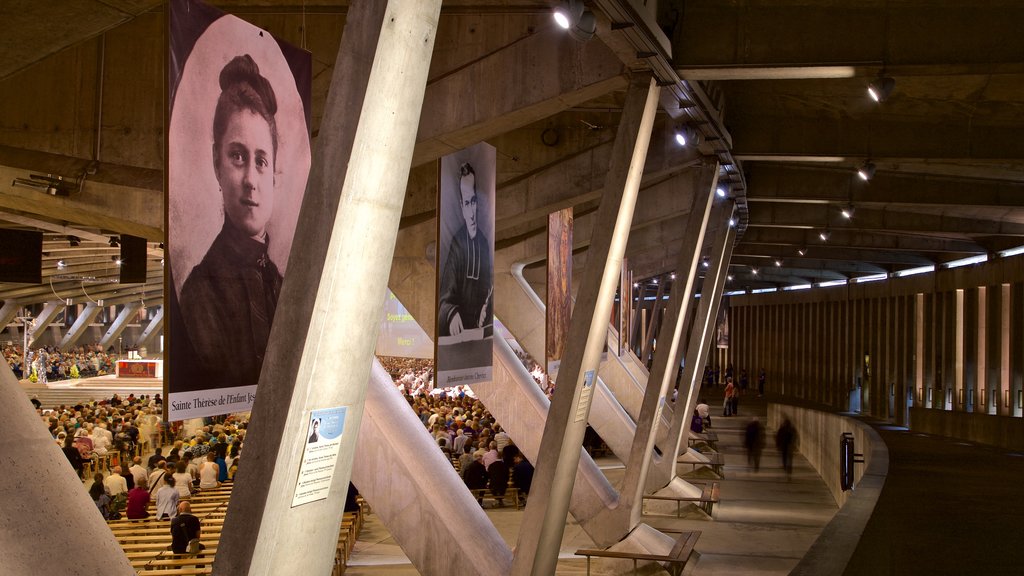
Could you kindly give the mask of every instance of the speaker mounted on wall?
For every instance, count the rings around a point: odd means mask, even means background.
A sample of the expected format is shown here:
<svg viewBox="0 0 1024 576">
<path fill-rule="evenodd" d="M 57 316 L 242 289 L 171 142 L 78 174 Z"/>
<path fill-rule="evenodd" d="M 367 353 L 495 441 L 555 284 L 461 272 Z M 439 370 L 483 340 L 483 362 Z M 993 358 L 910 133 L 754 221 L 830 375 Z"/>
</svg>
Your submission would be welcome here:
<svg viewBox="0 0 1024 576">
<path fill-rule="evenodd" d="M 122 234 L 120 240 L 120 256 L 121 262 L 119 280 L 121 284 L 138 284 L 147 282 L 147 240 L 143 238 Z"/>
</svg>

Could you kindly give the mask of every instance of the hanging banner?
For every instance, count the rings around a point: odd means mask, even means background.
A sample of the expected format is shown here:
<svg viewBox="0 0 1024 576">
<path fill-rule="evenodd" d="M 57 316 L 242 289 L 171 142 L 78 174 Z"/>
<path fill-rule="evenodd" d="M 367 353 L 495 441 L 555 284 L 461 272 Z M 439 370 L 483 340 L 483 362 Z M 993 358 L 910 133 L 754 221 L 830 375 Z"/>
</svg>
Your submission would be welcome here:
<svg viewBox="0 0 1024 576">
<path fill-rule="evenodd" d="M 251 410 L 310 168 L 309 123 L 312 61 L 310 53 L 278 41 L 267 32 L 195 0 L 169 0 L 169 110 L 167 153 L 167 279 L 165 287 L 170 313 L 166 388 L 168 419 L 175 420 Z"/>
<path fill-rule="evenodd" d="M 620 272 L 619 305 L 616 329 L 619 335 L 618 349 L 617 354 L 620 358 L 629 348 L 629 339 L 628 330 L 631 325 L 632 299 L 632 273 L 629 269 L 628 264 L 628 259 L 624 257 L 622 260 L 622 264 Z"/>
<path fill-rule="evenodd" d="M 729 305 L 729 297 L 722 297 L 720 304 L 716 325 L 716 340 L 717 348 L 724 349 L 729 348 L 729 323 L 728 319 Z"/>
<path fill-rule="evenodd" d="M 571 292 L 572 280 L 573 210 L 571 206 L 559 211 L 549 214 L 548 227 L 547 256 L 546 327 L 546 367 L 548 374 L 553 376 L 558 370 L 568 334 L 572 308 Z"/>
<path fill-rule="evenodd" d="M 494 221 L 496 149 L 484 142 L 446 156 L 440 160 L 439 177 L 437 264 L 438 276 L 438 299 L 435 386 L 441 388 L 490 381 L 492 373 L 493 303 L 493 239 Z"/>
</svg>

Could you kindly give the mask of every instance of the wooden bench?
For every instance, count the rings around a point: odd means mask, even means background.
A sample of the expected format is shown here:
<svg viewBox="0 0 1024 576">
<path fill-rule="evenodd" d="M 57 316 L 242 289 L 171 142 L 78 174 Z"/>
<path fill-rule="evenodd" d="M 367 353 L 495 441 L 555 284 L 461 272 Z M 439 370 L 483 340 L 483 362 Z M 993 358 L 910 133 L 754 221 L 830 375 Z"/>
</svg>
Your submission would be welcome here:
<svg viewBox="0 0 1024 576">
<path fill-rule="evenodd" d="M 707 443 L 713 450 L 718 450 L 718 438 L 717 433 L 710 431 L 706 431 L 703 433 L 698 434 L 695 436 L 688 436 L 688 445 L 692 447 L 702 442 Z"/>
<path fill-rule="evenodd" d="M 470 490 L 472 496 L 478 500 L 491 500 L 497 503 L 500 500 L 506 500 L 511 499 L 514 504 L 516 511 L 520 510 L 520 505 L 519 492 L 518 488 L 512 487 L 508 487 L 504 496 L 499 498 L 493 494 L 489 488 L 485 489 L 476 489 Z"/>
<path fill-rule="evenodd" d="M 710 467 L 712 471 L 722 478 L 724 478 L 724 455 L 716 452 L 717 453 L 705 454 L 702 455 L 708 458 L 708 462 L 677 459 L 677 464 L 686 464 L 692 466 L 692 470 L 696 470 L 697 466 L 705 466 Z"/>
<path fill-rule="evenodd" d="M 668 564 L 667 569 L 674 576 L 680 576 L 692 553 L 695 545 L 700 536 L 701 531 L 692 531 L 690 532 L 682 532 L 677 539 L 673 548 L 668 555 L 661 555 L 632 552 L 591 549 L 580 549 L 575 552 L 576 555 L 585 556 L 587 560 L 587 575 L 590 576 L 591 562 L 591 557 L 599 557 L 617 559 L 631 559 L 633 563 L 633 573 L 637 574 L 637 564 L 638 560 L 650 561 Z"/>
<path fill-rule="evenodd" d="M 696 503 L 708 516 L 712 516 L 714 504 L 718 503 L 720 499 L 718 482 L 713 482 L 709 484 L 704 484 L 701 496 L 697 497 L 664 496 L 650 495 L 644 495 L 643 500 L 675 501 L 677 504 L 677 517 L 681 517 L 682 503 Z"/>
</svg>

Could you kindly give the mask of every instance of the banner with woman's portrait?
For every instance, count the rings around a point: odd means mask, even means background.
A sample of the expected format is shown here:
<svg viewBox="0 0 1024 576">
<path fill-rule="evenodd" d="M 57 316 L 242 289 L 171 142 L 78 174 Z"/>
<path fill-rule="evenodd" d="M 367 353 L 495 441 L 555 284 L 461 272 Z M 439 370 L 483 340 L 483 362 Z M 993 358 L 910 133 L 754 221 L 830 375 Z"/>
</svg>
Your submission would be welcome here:
<svg viewBox="0 0 1024 576">
<path fill-rule="evenodd" d="M 438 300 L 435 387 L 444 388 L 489 381 L 492 376 L 493 348 L 493 306 L 494 292 L 493 273 L 496 160 L 496 148 L 485 143 L 481 143 L 444 157 L 440 160 L 439 177 L 437 265 L 438 275 Z"/>
<path fill-rule="evenodd" d="M 167 234 L 165 300 L 169 310 L 166 392 L 169 420 L 247 411 L 252 406 L 305 189 L 311 160 L 309 130 L 312 61 L 308 52 L 275 39 L 268 32 L 195 0 L 169 1 L 169 103 L 167 161 Z"/>
</svg>

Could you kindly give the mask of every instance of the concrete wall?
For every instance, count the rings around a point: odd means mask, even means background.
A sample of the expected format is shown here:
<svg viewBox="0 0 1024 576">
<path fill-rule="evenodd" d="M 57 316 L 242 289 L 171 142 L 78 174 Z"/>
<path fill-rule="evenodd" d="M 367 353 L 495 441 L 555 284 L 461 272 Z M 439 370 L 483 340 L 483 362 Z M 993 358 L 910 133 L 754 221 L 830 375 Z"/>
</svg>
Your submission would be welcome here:
<svg viewBox="0 0 1024 576">
<path fill-rule="evenodd" d="M 888 467 L 888 449 L 874 429 L 858 420 L 840 415 L 803 407 L 770 403 L 768 407 L 768 426 L 775 429 L 784 417 L 789 417 L 798 432 L 798 450 L 818 472 L 829 488 L 840 509 L 825 528 L 797 566 L 790 572 L 790 576 L 839 576 L 843 574 L 858 544 L 884 485 Z M 864 454 L 865 463 L 854 467 L 855 489 L 844 493 L 840 488 L 839 442 L 842 432 L 851 432 L 855 439 L 855 450 Z"/>
<path fill-rule="evenodd" d="M 911 408 L 910 413 L 910 424 L 913 429 L 920 432 L 964 439 L 969 441 L 992 445 L 1012 450 L 1024 450 L 1024 422 L 1021 418 L 973 413 L 950 412 L 943 410 L 919 408 Z"/>
<path fill-rule="evenodd" d="M 855 466 L 854 473 L 855 489 L 866 472 L 873 464 L 872 459 L 884 459 L 887 468 L 888 452 L 882 440 L 873 429 L 856 419 L 833 413 L 792 405 L 768 403 L 768 428 L 777 429 L 783 418 L 788 417 L 795 427 L 798 435 L 798 450 L 816 470 L 829 489 L 838 506 L 843 507 L 852 492 L 843 492 L 840 483 L 839 453 L 841 435 L 845 432 L 853 433 L 855 440 L 855 451 L 864 454 L 865 464 Z"/>
<path fill-rule="evenodd" d="M 751 386 L 755 386 L 759 369 L 767 370 L 767 392 L 793 400 L 823 404 L 837 410 L 858 410 L 867 415 L 906 426 L 910 408 L 934 408 L 964 415 L 975 414 L 1021 417 L 1024 411 L 1020 401 L 1024 377 L 1024 257 L 1014 256 L 969 266 L 901 278 L 827 288 L 736 296 L 730 297 L 730 348 L 715 356 L 714 363 L 749 370 Z M 961 429 L 968 425 L 944 426 L 945 429 Z M 968 417 L 951 421 L 976 421 Z"/>
</svg>

